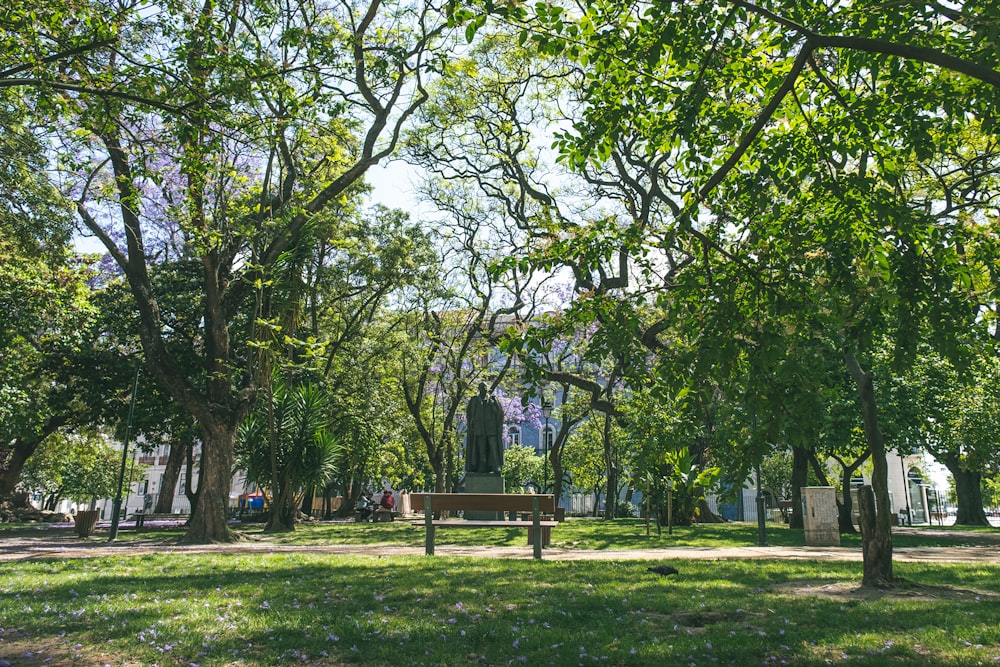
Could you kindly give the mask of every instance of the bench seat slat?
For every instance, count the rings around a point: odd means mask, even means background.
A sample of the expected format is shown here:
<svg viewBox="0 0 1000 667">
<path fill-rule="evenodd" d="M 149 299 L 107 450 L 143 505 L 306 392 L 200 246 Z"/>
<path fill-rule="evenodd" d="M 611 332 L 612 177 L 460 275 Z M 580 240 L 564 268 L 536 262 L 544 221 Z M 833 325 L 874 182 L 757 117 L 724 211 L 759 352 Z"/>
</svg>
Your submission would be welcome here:
<svg viewBox="0 0 1000 667">
<path fill-rule="evenodd" d="M 552 494 L 486 494 L 464 493 L 455 494 L 449 493 L 412 493 L 410 496 L 411 506 L 416 512 L 424 509 L 425 498 L 429 496 L 434 512 L 443 510 L 450 511 L 460 510 L 479 511 L 505 511 L 528 512 L 532 511 L 533 498 L 539 501 L 539 508 L 542 513 L 552 514 L 555 510 L 555 500 Z"/>
<path fill-rule="evenodd" d="M 440 527 L 475 528 L 530 528 L 534 526 L 533 521 L 478 521 L 456 520 L 432 520 L 432 525 Z M 544 527 L 556 527 L 560 522 L 544 520 L 546 521 L 540 521 L 538 525 Z M 425 526 L 425 521 L 414 522 L 414 526 Z"/>
</svg>

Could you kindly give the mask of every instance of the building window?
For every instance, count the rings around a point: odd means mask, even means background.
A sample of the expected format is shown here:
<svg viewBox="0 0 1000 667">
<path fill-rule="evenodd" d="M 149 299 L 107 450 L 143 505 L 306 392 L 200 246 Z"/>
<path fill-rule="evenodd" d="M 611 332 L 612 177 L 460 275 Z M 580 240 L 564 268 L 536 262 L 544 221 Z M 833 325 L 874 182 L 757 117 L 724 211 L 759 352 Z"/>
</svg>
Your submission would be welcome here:
<svg viewBox="0 0 1000 667">
<path fill-rule="evenodd" d="M 546 448 L 551 451 L 554 441 L 555 428 L 550 425 L 546 427 L 544 425 L 539 433 L 539 437 L 536 449 L 536 454 L 540 455 L 544 455 L 546 451 Z"/>
<path fill-rule="evenodd" d="M 520 446 L 522 443 L 521 432 L 518 427 L 512 427 L 509 431 L 508 436 L 509 446 Z"/>
</svg>

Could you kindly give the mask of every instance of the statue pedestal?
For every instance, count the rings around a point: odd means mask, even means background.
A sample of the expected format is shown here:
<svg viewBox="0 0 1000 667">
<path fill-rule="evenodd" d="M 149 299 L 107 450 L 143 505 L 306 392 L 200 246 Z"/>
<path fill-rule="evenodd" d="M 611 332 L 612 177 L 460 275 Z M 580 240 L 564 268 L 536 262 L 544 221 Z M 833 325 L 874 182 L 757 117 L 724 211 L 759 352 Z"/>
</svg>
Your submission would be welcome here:
<svg viewBox="0 0 1000 667">
<path fill-rule="evenodd" d="M 502 475 L 494 473 L 479 473 L 467 472 L 465 476 L 464 493 L 487 493 L 500 494 L 504 493 L 504 485 Z M 495 520 L 505 520 L 501 512 L 475 511 L 465 511 L 464 518 L 468 520 L 486 521 Z"/>
</svg>

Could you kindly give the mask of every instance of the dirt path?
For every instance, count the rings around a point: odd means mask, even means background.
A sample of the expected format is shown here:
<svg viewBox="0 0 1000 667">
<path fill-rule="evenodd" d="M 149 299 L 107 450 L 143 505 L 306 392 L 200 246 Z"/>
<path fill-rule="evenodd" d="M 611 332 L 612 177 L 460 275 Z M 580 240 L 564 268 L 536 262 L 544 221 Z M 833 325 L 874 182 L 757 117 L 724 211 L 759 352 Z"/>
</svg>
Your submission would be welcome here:
<svg viewBox="0 0 1000 667">
<path fill-rule="evenodd" d="M 134 541 L 110 543 L 98 538 L 80 539 L 72 535 L 46 535 L 42 536 L 16 536 L 0 540 L 0 561 L 130 556 L 160 553 L 305 553 L 328 554 L 349 554 L 382 557 L 423 554 L 423 548 L 391 545 L 326 545 L 310 546 L 277 544 L 268 540 L 245 541 L 231 544 L 193 545 L 168 545 L 154 541 Z M 861 549 L 844 547 L 748 547 L 715 548 L 679 547 L 638 550 L 582 550 L 555 548 L 545 549 L 543 558 L 549 560 L 658 560 L 681 559 L 796 559 L 846 561 L 862 561 Z M 983 534 L 972 534 L 980 544 L 975 546 L 894 548 L 893 559 L 900 562 L 971 562 L 994 563 L 1000 561 L 1000 540 L 987 544 Z M 438 545 L 435 552 L 442 556 L 474 556 L 498 558 L 532 558 L 532 550 L 528 547 L 475 547 Z"/>
</svg>

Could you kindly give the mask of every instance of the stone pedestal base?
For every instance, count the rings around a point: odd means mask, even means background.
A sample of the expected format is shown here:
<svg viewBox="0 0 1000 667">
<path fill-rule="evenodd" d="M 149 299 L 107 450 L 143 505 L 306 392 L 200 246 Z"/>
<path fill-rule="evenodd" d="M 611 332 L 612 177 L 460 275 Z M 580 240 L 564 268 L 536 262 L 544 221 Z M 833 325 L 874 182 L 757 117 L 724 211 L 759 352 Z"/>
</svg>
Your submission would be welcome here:
<svg viewBox="0 0 1000 667">
<path fill-rule="evenodd" d="M 504 485 L 502 476 L 495 473 L 477 473 L 467 472 L 465 476 L 464 493 L 491 493 L 500 494 L 504 493 Z M 502 512 L 474 511 L 465 511 L 464 519 L 480 521 L 501 520 L 505 519 Z"/>
<path fill-rule="evenodd" d="M 809 530 L 805 530 L 805 546 L 841 546 L 839 529 Z"/>
<path fill-rule="evenodd" d="M 802 487 L 804 529 L 806 546 L 840 546 L 840 539 L 835 488 L 828 486 L 822 487 Z"/>
</svg>

